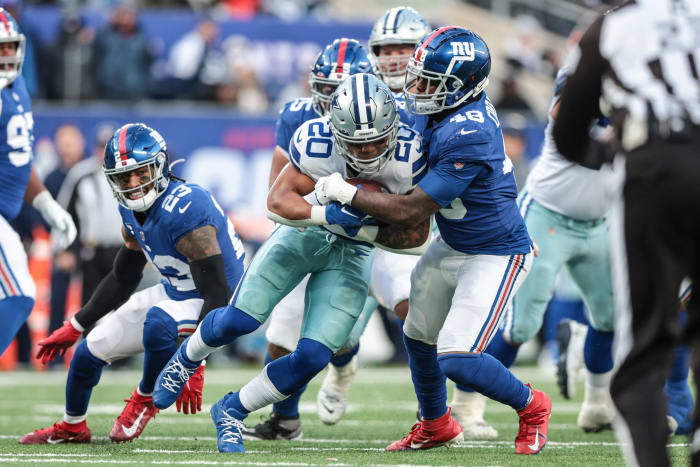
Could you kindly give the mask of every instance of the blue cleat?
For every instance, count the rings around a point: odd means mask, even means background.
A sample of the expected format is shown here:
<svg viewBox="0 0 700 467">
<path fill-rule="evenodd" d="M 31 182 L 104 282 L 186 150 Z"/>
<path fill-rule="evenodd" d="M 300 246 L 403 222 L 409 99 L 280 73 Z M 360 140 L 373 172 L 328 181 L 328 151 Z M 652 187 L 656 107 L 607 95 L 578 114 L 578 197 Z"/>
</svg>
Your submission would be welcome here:
<svg viewBox="0 0 700 467">
<path fill-rule="evenodd" d="M 245 449 L 243 442 L 242 432 L 246 431 L 246 427 L 242 420 L 248 416 L 242 414 L 234 408 L 226 408 L 224 404 L 225 399 L 234 393 L 229 393 L 214 404 L 210 410 L 210 414 L 215 424 L 217 432 L 217 444 L 219 452 L 226 453 L 245 453 Z"/>
<path fill-rule="evenodd" d="M 671 426 L 675 426 L 675 430 L 670 430 L 672 435 L 674 434 L 685 435 L 691 432 L 692 428 L 693 408 L 693 396 L 687 381 L 670 383 L 668 381 L 664 389 L 668 399 L 668 408 L 667 406 L 668 416 L 674 420 L 669 420 Z"/>
<path fill-rule="evenodd" d="M 192 362 L 186 358 L 185 353 L 186 346 L 189 339 L 189 336 L 182 344 L 168 362 L 158 376 L 156 381 L 152 398 L 154 405 L 160 409 L 164 409 L 172 405 L 178 398 L 184 386 L 197 369 L 201 362 Z"/>
</svg>

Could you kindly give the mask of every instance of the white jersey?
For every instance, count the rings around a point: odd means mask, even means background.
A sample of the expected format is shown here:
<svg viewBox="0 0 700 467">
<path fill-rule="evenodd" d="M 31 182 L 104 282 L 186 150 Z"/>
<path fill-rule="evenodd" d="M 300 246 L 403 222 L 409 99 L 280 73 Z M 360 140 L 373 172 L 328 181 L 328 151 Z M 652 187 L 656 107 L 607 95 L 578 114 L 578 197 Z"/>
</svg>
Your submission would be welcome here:
<svg viewBox="0 0 700 467">
<path fill-rule="evenodd" d="M 613 193 L 611 189 L 613 172 L 609 165 L 604 165 L 598 170 L 589 169 L 565 159 L 557 150 L 552 135 L 552 129 L 554 125 L 554 120 L 550 115 L 545 132 L 545 139 L 541 155 L 532 169 L 528 176 L 525 189 L 538 203 L 555 212 L 577 220 L 593 220 L 601 218 L 605 215 L 612 203 Z M 550 107 L 550 111 L 558 101 L 559 96 L 557 92 Z"/>
<path fill-rule="evenodd" d="M 316 181 L 321 177 L 330 175 L 335 172 L 340 173 L 345 178 L 349 178 L 346 160 L 336 149 L 329 124 L 331 118 L 327 116 L 305 122 L 297 129 L 290 144 L 289 160 L 298 170 Z M 416 131 L 402 123 L 399 123 L 398 134 L 398 142 L 393 155 L 380 171 L 367 174 L 361 173 L 357 177 L 374 181 L 386 188 L 388 192 L 396 194 L 405 194 L 412 190 L 428 171 L 427 157 L 421 150 L 421 137 Z M 333 232 L 344 235 L 344 231 L 336 226 L 324 226 Z"/>
</svg>

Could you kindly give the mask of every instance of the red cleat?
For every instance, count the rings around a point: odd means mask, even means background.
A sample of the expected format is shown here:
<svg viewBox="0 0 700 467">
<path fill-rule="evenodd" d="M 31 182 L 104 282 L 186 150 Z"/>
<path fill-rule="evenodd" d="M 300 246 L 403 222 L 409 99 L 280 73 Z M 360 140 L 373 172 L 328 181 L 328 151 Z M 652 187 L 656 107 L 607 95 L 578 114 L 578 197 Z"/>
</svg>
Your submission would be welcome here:
<svg viewBox="0 0 700 467">
<path fill-rule="evenodd" d="M 146 397 L 139 395 L 136 389 L 130 398 L 124 401 L 128 403 L 125 408 L 115 422 L 109 434 L 111 440 L 115 442 L 123 442 L 130 441 L 140 436 L 149 420 L 155 417 L 159 410 L 154 405 L 151 396 Z"/>
<path fill-rule="evenodd" d="M 408 435 L 386 447 L 386 451 L 420 450 L 430 449 L 441 446 L 449 446 L 455 443 L 461 442 L 463 439 L 462 427 L 450 415 L 452 409 L 448 408 L 447 412 L 439 418 L 432 420 L 422 420 L 414 425 Z"/>
<path fill-rule="evenodd" d="M 71 443 L 90 443 L 91 439 L 91 432 L 84 421 L 75 425 L 64 422 L 56 423 L 49 427 L 31 432 L 23 436 L 19 440 L 19 444 L 48 444 Z"/>
<path fill-rule="evenodd" d="M 546 393 L 532 389 L 528 383 L 527 385 L 532 391 L 533 395 L 529 404 L 523 409 L 517 412 L 519 416 L 519 428 L 518 433 L 515 439 L 515 450 L 516 454 L 529 455 L 538 454 L 545 446 L 547 442 L 548 425 L 552 406 L 551 400 Z"/>
</svg>

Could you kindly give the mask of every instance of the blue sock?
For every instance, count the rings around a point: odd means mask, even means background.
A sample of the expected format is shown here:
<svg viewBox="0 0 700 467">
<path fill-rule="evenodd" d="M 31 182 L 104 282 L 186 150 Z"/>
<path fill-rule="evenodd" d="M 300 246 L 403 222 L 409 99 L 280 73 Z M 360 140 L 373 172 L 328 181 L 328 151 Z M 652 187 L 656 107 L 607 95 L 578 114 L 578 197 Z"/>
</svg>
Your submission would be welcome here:
<svg viewBox="0 0 700 467">
<path fill-rule="evenodd" d="M 404 333 L 404 342 L 407 350 L 412 380 L 421 411 L 423 419 L 435 419 L 445 414 L 447 410 L 446 400 L 447 394 L 445 377 L 438 363 L 437 352 L 437 347 L 409 338 Z"/>
<path fill-rule="evenodd" d="M 483 354 L 451 354 L 443 355 L 438 358 L 439 366 L 447 377 L 461 385 L 470 386 L 477 391 L 490 398 L 508 405 L 517 410 L 523 409 L 529 401 L 531 390 L 519 380 L 499 361 L 490 355 Z"/>
<path fill-rule="evenodd" d="M 612 350 L 613 332 L 607 332 L 597 331 L 589 324 L 584 346 L 584 360 L 586 367 L 591 373 L 598 374 L 606 373 L 613 369 L 613 365 Z"/>
<path fill-rule="evenodd" d="M 87 345 L 87 341 L 83 340 L 78 346 L 71 361 L 66 384 L 66 413 L 73 416 L 85 415 L 87 412 L 89 401 L 93 387 L 96 386 L 99 381 L 103 368 L 107 363 L 94 356 L 89 350 Z"/>
<path fill-rule="evenodd" d="M 359 342 L 349 351 L 340 355 L 334 355 L 331 359 L 330 363 L 337 367 L 342 367 L 347 365 L 359 351 Z"/>
<path fill-rule="evenodd" d="M 207 314 L 200 324 L 202 339 L 206 345 L 213 347 L 218 347 L 232 343 L 236 338 L 254 331 L 262 324 L 248 314 L 232 305 L 226 307 L 213 310 Z"/>
<path fill-rule="evenodd" d="M 284 400 L 273 404 L 273 411 L 285 418 L 297 418 L 299 415 L 298 409 L 301 396 L 305 392 L 307 385 L 305 385 L 301 388 Z M 265 365 L 273 361 L 268 351 L 265 358 Z"/>
<path fill-rule="evenodd" d="M 314 340 L 304 338 L 299 341 L 294 352 L 270 362 L 266 368 L 267 375 L 270 381 L 281 394 L 290 395 L 298 391 L 326 366 L 330 360 L 332 353 L 328 347 Z M 224 406 L 228 408 L 233 408 L 243 415 L 247 415 L 249 412 L 240 401 L 239 392 L 226 395 Z"/>
<path fill-rule="evenodd" d="M 687 384 L 689 374 L 690 354 L 690 348 L 683 346 L 677 346 L 674 352 L 674 357 L 668 379 L 668 383 L 683 383 Z"/>
<path fill-rule="evenodd" d="M 519 345 L 511 345 L 504 339 L 501 331 L 499 330 L 493 338 L 485 350 L 485 352 L 497 359 L 507 368 L 511 367 L 517 355 L 519 349 Z M 457 389 L 466 392 L 476 392 L 472 387 L 457 383 L 456 385 Z"/>
<path fill-rule="evenodd" d="M 24 296 L 11 296 L 0 300 L 0 356 L 10 346 L 17 333 L 29 316 L 34 306 L 34 299 Z"/>
<path fill-rule="evenodd" d="M 153 307 L 148 312 L 144 324 L 142 341 L 144 346 L 144 365 L 142 379 L 139 385 L 139 389 L 142 394 L 151 394 L 154 389 L 155 382 L 160 372 L 171 358 L 178 348 L 177 343 L 178 330 L 176 321 L 164 311 L 157 307 Z"/>
</svg>

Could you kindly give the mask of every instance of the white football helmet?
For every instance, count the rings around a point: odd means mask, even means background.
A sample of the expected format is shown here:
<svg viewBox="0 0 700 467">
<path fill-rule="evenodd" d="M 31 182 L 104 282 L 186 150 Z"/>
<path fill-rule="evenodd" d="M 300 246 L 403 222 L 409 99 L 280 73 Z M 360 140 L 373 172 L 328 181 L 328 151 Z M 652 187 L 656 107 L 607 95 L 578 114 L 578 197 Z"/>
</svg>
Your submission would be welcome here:
<svg viewBox="0 0 700 467">
<path fill-rule="evenodd" d="M 400 6 L 388 10 L 375 24 L 371 32 L 369 40 L 369 46 L 377 68 L 377 75 L 393 90 L 401 90 L 404 84 L 406 67 L 413 51 L 404 54 L 379 56 L 382 46 L 401 45 L 409 45 L 414 48 L 431 30 L 426 20 L 412 7 Z"/>
</svg>

